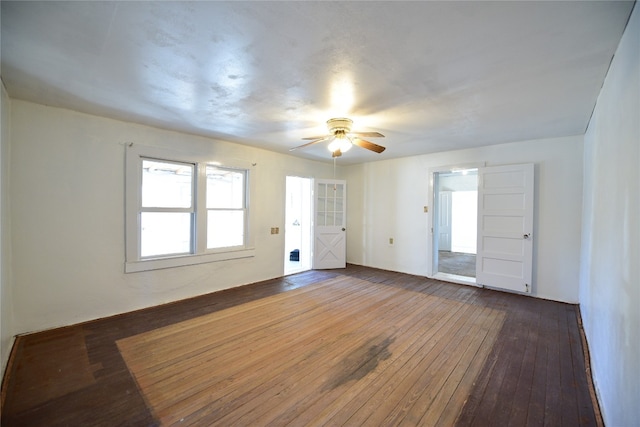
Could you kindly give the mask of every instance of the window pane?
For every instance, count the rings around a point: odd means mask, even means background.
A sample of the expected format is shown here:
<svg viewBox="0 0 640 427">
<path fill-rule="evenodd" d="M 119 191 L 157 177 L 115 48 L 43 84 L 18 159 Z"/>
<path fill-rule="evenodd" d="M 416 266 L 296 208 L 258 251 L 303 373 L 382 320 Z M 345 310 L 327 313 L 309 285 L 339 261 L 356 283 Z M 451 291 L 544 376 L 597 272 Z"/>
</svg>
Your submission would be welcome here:
<svg viewBox="0 0 640 427">
<path fill-rule="evenodd" d="M 141 212 L 141 257 L 145 257 L 175 254 L 186 254 L 191 252 L 191 213 L 177 213 Z"/>
<path fill-rule="evenodd" d="M 245 173 L 241 171 L 219 168 L 212 166 L 207 166 L 206 170 L 207 180 L 207 196 L 206 205 L 208 209 L 217 208 L 244 209 Z"/>
<path fill-rule="evenodd" d="M 192 205 L 192 184 L 194 172 L 194 164 L 165 162 L 148 160 L 143 160 L 142 185 L 142 207 L 149 207 L 172 208 L 190 208 Z"/>
<path fill-rule="evenodd" d="M 317 190 L 318 192 L 318 197 L 326 197 L 326 184 L 318 184 Z"/>
<path fill-rule="evenodd" d="M 209 249 L 244 245 L 244 211 L 209 210 L 207 214 L 207 246 Z"/>
<path fill-rule="evenodd" d="M 335 211 L 335 199 L 331 198 L 326 200 L 326 212 L 331 213 Z"/>
</svg>

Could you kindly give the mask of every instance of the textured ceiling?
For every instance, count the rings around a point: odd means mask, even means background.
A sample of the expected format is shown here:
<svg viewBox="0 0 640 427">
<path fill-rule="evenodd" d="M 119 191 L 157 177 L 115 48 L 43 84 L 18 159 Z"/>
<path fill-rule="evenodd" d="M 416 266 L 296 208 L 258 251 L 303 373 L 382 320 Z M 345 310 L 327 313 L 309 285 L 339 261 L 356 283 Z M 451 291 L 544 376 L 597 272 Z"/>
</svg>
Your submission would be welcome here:
<svg viewBox="0 0 640 427">
<path fill-rule="evenodd" d="M 231 141 L 285 153 L 302 142 L 303 137 L 326 133 L 325 121 L 333 117 L 350 116 L 356 130 L 381 132 L 387 137 L 371 140 L 388 148 L 379 155 L 356 147 L 339 159 L 346 164 L 522 140 L 582 134 L 586 128 L 609 65 L 634 4 L 630 1 L 446 2 L 1 2 L 1 75 L 7 91 L 14 98 Z M 290 154 L 314 159 L 331 161 L 325 142 Z"/>
</svg>

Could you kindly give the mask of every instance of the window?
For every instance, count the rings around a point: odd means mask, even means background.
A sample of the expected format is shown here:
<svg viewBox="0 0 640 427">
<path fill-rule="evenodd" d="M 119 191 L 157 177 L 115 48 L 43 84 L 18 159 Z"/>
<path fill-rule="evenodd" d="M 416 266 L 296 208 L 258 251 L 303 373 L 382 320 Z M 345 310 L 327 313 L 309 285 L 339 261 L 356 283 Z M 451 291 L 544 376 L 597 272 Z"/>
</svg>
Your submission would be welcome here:
<svg viewBox="0 0 640 427">
<path fill-rule="evenodd" d="M 188 159 L 181 155 L 164 150 L 148 147 L 131 146 L 127 148 L 126 185 L 126 273 L 254 256 L 250 243 L 248 202 L 249 172 L 247 167 L 228 167 L 197 159 Z"/>
<path fill-rule="evenodd" d="M 246 172 L 207 165 L 206 170 L 206 197 L 207 219 L 207 249 L 239 246 L 243 245 L 245 232 L 246 204 L 245 190 Z"/>
<path fill-rule="evenodd" d="M 194 164 L 161 161 L 142 158 L 142 177 L 140 219 L 140 257 L 145 258 L 170 255 L 176 255 L 193 253 L 192 237 L 194 206 Z"/>
</svg>

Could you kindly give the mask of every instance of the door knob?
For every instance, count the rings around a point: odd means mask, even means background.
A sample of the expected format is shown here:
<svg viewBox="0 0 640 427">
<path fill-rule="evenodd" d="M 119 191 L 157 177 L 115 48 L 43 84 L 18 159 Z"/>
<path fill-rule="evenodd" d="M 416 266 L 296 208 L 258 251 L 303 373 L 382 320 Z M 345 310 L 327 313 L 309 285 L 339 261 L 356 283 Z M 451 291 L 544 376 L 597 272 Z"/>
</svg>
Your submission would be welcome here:
<svg viewBox="0 0 640 427">
<path fill-rule="evenodd" d="M 525 234 L 523 236 L 524 239 L 529 239 L 531 234 L 529 233 Z"/>
<path fill-rule="evenodd" d="M 343 227 L 342 230 L 343 231 L 345 231 L 347 229 Z"/>
</svg>

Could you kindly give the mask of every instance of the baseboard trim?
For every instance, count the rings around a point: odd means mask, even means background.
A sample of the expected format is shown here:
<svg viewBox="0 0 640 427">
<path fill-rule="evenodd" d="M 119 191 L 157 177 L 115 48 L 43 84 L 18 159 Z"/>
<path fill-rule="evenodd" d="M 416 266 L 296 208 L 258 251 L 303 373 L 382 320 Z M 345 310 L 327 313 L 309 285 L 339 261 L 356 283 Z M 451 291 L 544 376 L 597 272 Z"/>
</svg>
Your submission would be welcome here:
<svg viewBox="0 0 640 427">
<path fill-rule="evenodd" d="M 597 393 L 594 382 L 590 362 L 590 355 L 588 343 L 585 333 L 579 305 L 575 305 L 576 316 L 580 333 L 582 349 L 583 349 L 585 369 L 590 394 L 595 414 L 598 427 L 604 427 L 604 422 Z"/>
</svg>

